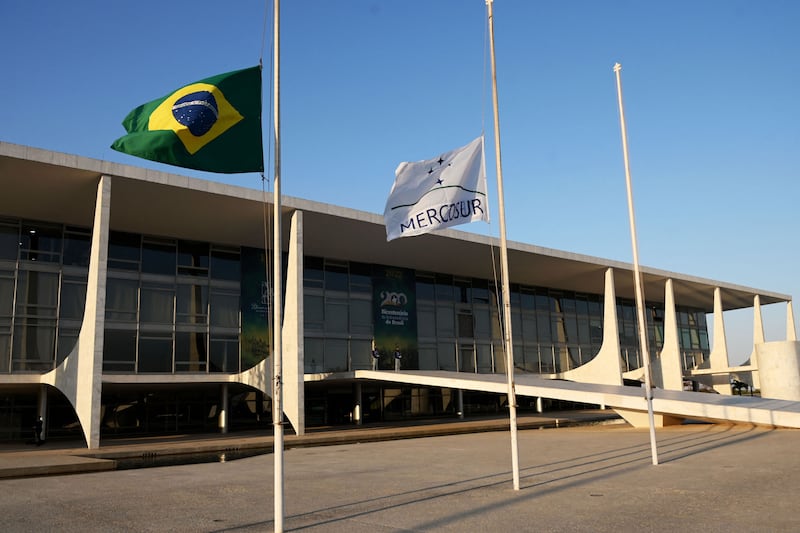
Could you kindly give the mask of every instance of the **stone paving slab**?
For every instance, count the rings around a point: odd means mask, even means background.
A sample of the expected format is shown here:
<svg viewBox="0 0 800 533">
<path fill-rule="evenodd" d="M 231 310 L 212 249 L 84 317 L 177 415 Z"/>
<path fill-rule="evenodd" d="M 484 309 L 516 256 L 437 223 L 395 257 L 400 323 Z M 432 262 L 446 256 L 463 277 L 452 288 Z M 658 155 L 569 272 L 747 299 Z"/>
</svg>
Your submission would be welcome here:
<svg viewBox="0 0 800 533">
<path fill-rule="evenodd" d="M 652 465 L 648 431 L 623 425 L 604 425 L 519 431 L 520 491 L 511 486 L 509 432 L 491 432 L 290 449 L 284 454 L 284 531 L 363 533 L 430 532 L 666 532 L 687 531 L 722 532 L 738 531 L 789 532 L 800 531 L 800 514 L 796 502 L 800 487 L 799 430 L 695 424 L 656 430 L 660 464 Z M 5 532 L 47 531 L 72 532 L 259 532 L 274 530 L 274 455 L 261 455 L 241 460 L 168 467 L 0 481 L 0 512 Z"/>
<path fill-rule="evenodd" d="M 0 479 L 92 472 L 137 466 L 153 466 L 214 461 L 219 456 L 238 457 L 272 453 L 273 435 L 262 432 L 170 436 L 121 439 L 104 439 L 98 449 L 88 450 L 83 443 L 50 441 L 41 447 L 5 443 L 0 446 Z M 358 442 L 371 442 L 457 434 L 508 430 L 508 418 L 494 418 L 422 420 L 415 423 L 404 422 L 388 424 L 327 428 L 309 432 L 304 436 L 285 435 L 285 448 L 325 446 Z M 580 410 L 537 414 L 529 414 L 519 417 L 518 429 L 553 427 L 602 423 L 622 423 L 617 415 L 607 410 Z"/>
</svg>

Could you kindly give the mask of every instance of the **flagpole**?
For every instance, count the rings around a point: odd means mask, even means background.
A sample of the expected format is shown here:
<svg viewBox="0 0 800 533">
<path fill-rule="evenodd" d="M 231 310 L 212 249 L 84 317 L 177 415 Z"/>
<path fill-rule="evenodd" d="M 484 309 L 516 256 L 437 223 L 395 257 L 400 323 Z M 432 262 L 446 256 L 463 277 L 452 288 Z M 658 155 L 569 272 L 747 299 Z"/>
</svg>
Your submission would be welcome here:
<svg viewBox="0 0 800 533">
<path fill-rule="evenodd" d="M 635 291 L 639 334 L 640 349 L 642 353 L 645 377 L 645 398 L 647 403 L 652 462 L 653 465 L 658 465 L 658 461 L 653 408 L 652 383 L 649 355 L 647 344 L 647 326 L 644 313 L 644 296 L 638 257 L 638 248 L 635 221 L 627 141 L 627 136 L 623 105 L 621 81 L 621 63 L 616 63 L 613 68 L 616 75 L 616 79 L 620 119 L 627 192 L 627 196 L 633 256 Z"/>
<path fill-rule="evenodd" d="M 514 367 L 510 294 L 504 201 L 501 158 L 498 99 L 494 41 L 493 14 L 493 0 L 486 0 L 488 16 L 493 96 L 494 124 L 494 132 L 499 209 L 499 216 L 501 251 L 502 302 L 503 312 L 504 349 L 506 356 L 506 369 L 508 390 L 507 394 L 508 398 L 511 442 L 513 490 L 520 490 L 518 445 L 517 434 L 517 410 L 514 377 Z"/>
<path fill-rule="evenodd" d="M 282 241 L 280 177 L 281 172 L 280 119 L 280 47 L 279 31 L 280 9 L 279 0 L 273 0 L 274 48 L 273 126 L 274 130 L 274 194 L 273 217 L 274 221 L 273 250 L 273 352 L 272 416 L 274 432 L 273 450 L 274 460 L 274 532 L 281 533 L 284 529 L 284 442 L 283 419 L 282 370 Z"/>
</svg>

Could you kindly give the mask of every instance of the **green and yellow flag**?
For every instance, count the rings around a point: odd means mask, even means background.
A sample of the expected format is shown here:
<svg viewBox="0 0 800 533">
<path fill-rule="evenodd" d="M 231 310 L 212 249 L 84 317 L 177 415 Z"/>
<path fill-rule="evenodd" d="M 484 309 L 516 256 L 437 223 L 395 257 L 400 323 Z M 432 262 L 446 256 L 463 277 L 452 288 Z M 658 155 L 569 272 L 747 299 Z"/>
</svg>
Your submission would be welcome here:
<svg viewBox="0 0 800 533">
<path fill-rule="evenodd" d="M 128 133 L 111 144 L 112 149 L 138 157 L 185 168 L 222 173 L 262 172 L 263 168 L 261 109 L 261 67 L 252 67 L 207 78 L 180 88 L 163 98 L 143 104 L 129 113 L 122 123 Z"/>
</svg>

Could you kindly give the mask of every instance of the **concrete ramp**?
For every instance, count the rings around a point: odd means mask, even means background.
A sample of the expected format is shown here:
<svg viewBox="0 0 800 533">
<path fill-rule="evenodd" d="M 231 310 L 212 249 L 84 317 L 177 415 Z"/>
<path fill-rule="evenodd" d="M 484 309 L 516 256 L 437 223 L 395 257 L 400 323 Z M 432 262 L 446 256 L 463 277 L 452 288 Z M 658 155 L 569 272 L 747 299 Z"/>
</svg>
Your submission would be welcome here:
<svg viewBox="0 0 800 533">
<path fill-rule="evenodd" d="M 779 427 L 800 428 L 800 402 L 745 396 L 732 396 L 707 393 L 653 389 L 653 413 L 665 416 L 710 421 L 741 423 Z M 636 387 L 592 384 L 546 379 L 531 374 L 516 374 L 515 379 L 515 389 L 518 396 L 546 398 L 600 405 L 622 410 L 648 412 L 643 389 Z M 357 370 L 353 375 L 357 379 L 488 392 L 503 394 L 507 392 L 507 382 L 504 374 L 479 374 L 439 371 L 377 371 Z"/>
</svg>

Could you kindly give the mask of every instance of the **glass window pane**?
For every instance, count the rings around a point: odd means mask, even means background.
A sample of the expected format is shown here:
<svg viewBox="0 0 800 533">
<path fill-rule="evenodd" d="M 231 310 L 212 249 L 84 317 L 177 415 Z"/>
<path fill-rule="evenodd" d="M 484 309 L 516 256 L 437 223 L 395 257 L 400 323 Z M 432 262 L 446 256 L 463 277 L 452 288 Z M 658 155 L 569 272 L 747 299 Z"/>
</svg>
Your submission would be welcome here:
<svg viewBox="0 0 800 533">
<path fill-rule="evenodd" d="M 84 311 L 86 295 L 86 283 L 76 281 L 64 280 L 62 287 L 61 302 L 59 316 L 62 319 L 69 319 L 82 320 Z"/>
<path fill-rule="evenodd" d="M 520 304 L 522 309 L 535 309 L 535 298 L 534 294 L 527 293 L 523 292 L 520 296 L 521 297 Z"/>
<path fill-rule="evenodd" d="M 241 277 L 240 256 L 238 252 L 218 250 L 212 250 L 210 261 L 210 272 L 211 278 L 215 279 L 235 281 L 239 281 Z"/>
<path fill-rule="evenodd" d="M 348 275 L 346 266 L 327 263 L 325 266 L 325 290 L 327 291 L 348 292 Z"/>
<path fill-rule="evenodd" d="M 437 346 L 438 370 L 456 371 L 455 343 L 438 343 Z"/>
<path fill-rule="evenodd" d="M 591 337 L 590 333 L 589 320 L 586 318 L 579 318 L 577 322 L 578 326 L 578 336 L 579 342 L 583 344 L 587 344 L 591 342 Z"/>
<path fill-rule="evenodd" d="M 602 320 L 594 318 L 590 319 L 590 330 L 591 340 L 592 344 L 597 344 L 601 343 L 603 339 L 603 335 Z"/>
<path fill-rule="evenodd" d="M 139 271 L 139 267 L 141 255 L 141 239 L 139 235 L 112 231 L 109 235 L 108 256 L 108 268 L 113 269 Z"/>
<path fill-rule="evenodd" d="M 167 286 L 157 286 L 144 284 L 141 290 L 140 319 L 141 323 L 166 324 L 173 324 L 174 295 L 174 288 Z"/>
<path fill-rule="evenodd" d="M 20 320 L 20 324 L 15 326 L 12 351 L 12 360 L 15 370 L 43 371 L 52 369 L 55 358 L 55 345 L 56 329 L 54 320 L 31 319 Z"/>
<path fill-rule="evenodd" d="M 19 230 L 19 226 L 15 224 L 0 224 L 0 260 L 7 260 L 16 261 L 20 244 Z"/>
<path fill-rule="evenodd" d="M 437 276 L 437 281 L 435 289 L 437 302 L 445 302 L 454 301 L 456 296 L 452 282 L 453 281 L 446 276 Z"/>
<path fill-rule="evenodd" d="M 491 345 L 487 344 L 478 344 L 476 347 L 476 355 L 479 373 L 492 373 L 492 362 Z"/>
<path fill-rule="evenodd" d="M 62 227 L 39 224 L 23 223 L 20 239 L 21 254 L 20 259 L 25 260 L 44 262 L 60 262 L 61 258 L 62 244 Z"/>
<path fill-rule="evenodd" d="M 54 317 L 58 298 L 58 289 L 59 277 L 57 273 L 20 270 L 18 279 L 16 307 L 18 315 L 40 316 L 50 316 Z"/>
<path fill-rule="evenodd" d="M 574 316 L 565 316 L 563 322 L 565 330 L 565 342 L 578 344 L 580 342 L 579 338 L 577 321 Z"/>
<path fill-rule="evenodd" d="M 322 372 L 323 367 L 322 365 L 324 357 L 324 343 L 322 339 L 318 338 L 305 338 L 304 343 L 304 350 L 305 372 L 308 373 L 318 373 Z"/>
<path fill-rule="evenodd" d="M 57 341 L 57 356 L 56 365 L 60 364 L 72 351 L 75 347 L 78 339 L 79 329 L 77 328 L 68 328 L 60 327 L 59 329 Z"/>
<path fill-rule="evenodd" d="M 180 284 L 177 286 L 176 303 L 176 323 L 203 324 L 207 323 L 208 301 L 208 287 L 204 285 L 198 285 Z"/>
<path fill-rule="evenodd" d="M 139 235 L 135 234 L 111 231 L 109 234 L 108 255 L 109 259 L 119 259 L 137 262 L 140 260 L 140 246 L 141 244 Z"/>
<path fill-rule="evenodd" d="M 324 285 L 323 262 L 321 258 L 307 257 L 304 260 L 304 286 L 310 288 L 317 288 L 322 289 Z"/>
<path fill-rule="evenodd" d="M 459 310 L 458 315 L 458 337 L 463 338 L 474 338 L 474 323 L 471 311 L 465 310 Z"/>
<path fill-rule="evenodd" d="M 351 293 L 359 293 L 372 294 L 372 286 L 371 269 L 370 265 L 359 263 L 350 263 L 350 289 Z"/>
<path fill-rule="evenodd" d="M 459 371 L 463 372 L 467 372 L 474 373 L 476 365 L 475 358 L 475 351 L 474 347 L 470 345 L 471 346 L 461 346 L 459 350 Z"/>
<path fill-rule="evenodd" d="M 351 323 L 350 328 L 350 332 L 354 334 L 364 334 L 368 335 L 372 333 L 372 308 L 370 300 L 350 299 L 350 317 Z"/>
<path fill-rule="evenodd" d="M 419 344 L 418 348 L 419 370 L 438 370 L 438 358 L 436 346 L 435 344 Z"/>
<path fill-rule="evenodd" d="M 322 330 L 324 322 L 324 317 L 323 296 L 306 294 L 304 296 L 304 307 L 303 309 L 305 326 L 310 329 L 318 330 Z"/>
<path fill-rule="evenodd" d="M 357 339 L 353 339 L 350 343 L 350 349 L 351 369 L 354 370 L 362 369 L 367 370 L 371 369 L 372 360 L 371 351 L 371 341 L 365 339 L 361 340 Z"/>
<path fill-rule="evenodd" d="M 106 292 L 106 318 L 110 320 L 136 321 L 136 317 L 138 304 L 138 281 L 109 278 L 107 281 Z"/>
<path fill-rule="evenodd" d="M 541 373 L 541 365 L 538 345 L 529 345 L 524 347 L 524 367 L 526 371 L 536 373 Z"/>
<path fill-rule="evenodd" d="M 454 308 L 451 306 L 437 306 L 436 311 L 436 317 L 437 333 L 439 337 L 455 337 L 455 325 Z"/>
<path fill-rule="evenodd" d="M 91 234 L 66 233 L 64 243 L 63 265 L 85 266 L 89 266 L 89 261 L 91 245 Z"/>
<path fill-rule="evenodd" d="M 234 293 L 216 292 L 211 292 L 210 307 L 210 311 L 211 325 L 219 327 L 232 327 L 234 328 L 239 326 L 239 295 Z"/>
<path fill-rule="evenodd" d="M 535 295 L 536 307 L 537 309 L 545 311 L 551 311 L 551 299 L 545 294 L 540 294 Z"/>
<path fill-rule="evenodd" d="M 325 307 L 325 331 L 329 333 L 348 333 L 348 308 L 347 304 L 340 301 L 334 301 L 327 299 Z"/>
<path fill-rule="evenodd" d="M 475 325 L 475 337 L 486 340 L 491 340 L 491 315 L 488 307 L 478 307 L 474 309 Z"/>
<path fill-rule="evenodd" d="M 552 337 L 550 320 L 548 315 L 540 313 L 537 317 L 537 339 L 539 343 L 546 344 L 550 344 L 552 341 Z"/>
<path fill-rule="evenodd" d="M 326 339 L 324 349 L 325 349 L 324 358 L 324 371 L 331 372 L 343 372 L 348 370 L 348 344 L 346 339 Z"/>
<path fill-rule="evenodd" d="M 7 373 L 9 370 L 9 366 L 11 343 L 11 338 L 10 334 L 0 330 L 0 373 Z"/>
<path fill-rule="evenodd" d="M 209 363 L 209 371 L 214 372 L 237 372 L 239 368 L 239 347 L 238 338 L 232 336 L 228 337 L 224 336 L 212 337 L 210 344 Z"/>
<path fill-rule="evenodd" d="M 417 278 L 416 285 L 416 298 L 418 302 L 423 301 L 435 301 L 435 297 L 434 284 L 433 279 L 425 278 Z"/>
<path fill-rule="evenodd" d="M 710 348 L 709 344 L 708 335 L 706 331 L 700 331 L 700 348 L 704 350 L 708 350 Z"/>
<path fill-rule="evenodd" d="M 209 267 L 209 245 L 204 243 L 185 241 L 179 241 L 178 246 L 178 265 L 184 267 L 190 267 L 207 270 Z"/>
<path fill-rule="evenodd" d="M 536 317 L 535 313 L 525 312 L 527 313 L 523 313 L 522 320 L 522 337 L 526 342 L 535 341 L 537 337 L 536 322 Z"/>
<path fill-rule="evenodd" d="M 175 360 L 175 370 L 179 372 L 205 372 L 207 365 L 207 335 L 203 332 L 188 332 L 178 331 L 176 335 Z"/>
<path fill-rule="evenodd" d="M 104 333 L 103 358 L 103 367 L 104 371 L 134 371 L 135 367 L 136 347 L 136 330 L 120 330 L 106 329 Z"/>
<path fill-rule="evenodd" d="M 417 313 L 417 328 L 419 337 L 432 338 L 436 338 L 436 324 L 434 308 L 432 307 L 419 307 Z"/>
<path fill-rule="evenodd" d="M 142 245 L 142 272 L 147 273 L 169 275 L 175 275 L 176 271 L 176 249 L 175 244 L 150 242 L 145 241 Z"/>
<path fill-rule="evenodd" d="M 13 305 L 14 281 L 13 277 L 4 277 L 8 274 L 13 276 L 13 272 L 0 272 L 0 317 L 10 317 L 13 313 Z"/>
<path fill-rule="evenodd" d="M 171 334 L 170 336 L 150 336 L 140 338 L 139 344 L 138 365 L 138 372 L 172 372 L 172 359 L 173 351 Z"/>
</svg>

